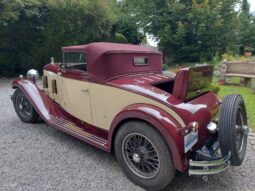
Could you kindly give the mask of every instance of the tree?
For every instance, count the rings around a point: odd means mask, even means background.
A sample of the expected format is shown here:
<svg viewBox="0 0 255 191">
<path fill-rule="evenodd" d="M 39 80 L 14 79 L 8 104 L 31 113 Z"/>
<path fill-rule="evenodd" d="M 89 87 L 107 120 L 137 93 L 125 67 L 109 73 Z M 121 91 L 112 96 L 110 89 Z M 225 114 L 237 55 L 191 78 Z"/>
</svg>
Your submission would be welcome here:
<svg viewBox="0 0 255 191">
<path fill-rule="evenodd" d="M 154 35 L 159 42 L 159 45 L 166 55 L 174 56 L 174 61 L 188 61 L 209 60 L 216 52 L 223 53 L 230 47 L 231 49 L 237 40 L 237 26 L 236 26 L 238 11 L 234 10 L 239 0 L 177 0 L 142 0 L 138 1 L 134 0 L 122 0 L 121 2 L 125 8 L 126 14 L 130 16 L 144 31 Z"/>
<path fill-rule="evenodd" d="M 125 13 L 125 7 L 123 7 L 121 1 L 120 2 L 116 1 L 114 5 L 114 9 L 115 13 L 117 16 L 117 20 L 115 24 L 113 25 L 112 32 L 114 34 L 116 33 L 124 35 L 127 40 L 127 43 L 134 44 L 140 44 L 146 36 L 145 35 L 140 29 L 139 31 L 139 26 L 137 25 L 136 20 L 131 17 L 131 16 Z"/>
<path fill-rule="evenodd" d="M 239 16 L 240 28 L 240 53 L 243 54 L 244 52 L 245 47 L 253 46 L 254 38 L 255 38 L 254 23 L 254 18 L 250 13 L 250 6 L 247 0 L 243 0 L 242 2 L 241 13 Z"/>
<path fill-rule="evenodd" d="M 71 0 L 44 0 L 40 1 L 36 0 L 22 0 L 18 1 L 0 1 L 0 22 L 1 26 L 0 31 L 0 75 L 10 75 L 23 73 L 29 68 L 33 68 L 41 70 L 43 65 L 49 62 L 49 58 L 53 56 L 57 61 L 61 61 L 61 47 L 64 46 L 78 44 L 85 44 L 90 42 L 101 41 L 108 39 L 110 40 L 112 26 L 115 22 L 116 18 L 109 5 L 107 0 L 79 0 L 75 1 Z"/>
</svg>

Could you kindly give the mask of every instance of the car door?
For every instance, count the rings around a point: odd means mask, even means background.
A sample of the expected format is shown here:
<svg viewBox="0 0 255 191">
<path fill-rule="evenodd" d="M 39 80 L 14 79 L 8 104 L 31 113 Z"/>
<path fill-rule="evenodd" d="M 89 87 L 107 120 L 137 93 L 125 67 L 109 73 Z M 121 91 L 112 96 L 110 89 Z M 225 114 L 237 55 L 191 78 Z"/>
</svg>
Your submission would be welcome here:
<svg viewBox="0 0 255 191">
<path fill-rule="evenodd" d="M 91 106 L 90 89 L 90 82 L 88 81 L 89 75 L 87 71 L 86 62 L 86 57 L 85 53 L 73 52 L 64 52 L 63 61 L 64 66 L 61 70 L 60 74 L 61 98 L 60 105 L 69 113 L 75 117 L 87 123 L 92 124 Z"/>
</svg>

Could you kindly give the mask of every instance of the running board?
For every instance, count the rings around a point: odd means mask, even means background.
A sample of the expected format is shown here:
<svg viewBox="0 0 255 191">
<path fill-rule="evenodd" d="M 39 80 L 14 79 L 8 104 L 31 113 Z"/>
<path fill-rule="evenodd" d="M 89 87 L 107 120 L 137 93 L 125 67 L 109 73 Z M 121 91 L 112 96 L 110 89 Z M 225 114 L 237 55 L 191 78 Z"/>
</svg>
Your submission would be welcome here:
<svg viewBox="0 0 255 191">
<path fill-rule="evenodd" d="M 100 137 L 90 133 L 86 131 L 81 127 L 80 127 L 76 124 L 63 118 L 56 117 L 52 115 L 49 117 L 51 117 L 48 123 L 56 128 L 84 141 L 88 143 L 98 147 L 102 149 L 107 151 L 108 149 L 108 140 L 104 139 Z"/>
</svg>

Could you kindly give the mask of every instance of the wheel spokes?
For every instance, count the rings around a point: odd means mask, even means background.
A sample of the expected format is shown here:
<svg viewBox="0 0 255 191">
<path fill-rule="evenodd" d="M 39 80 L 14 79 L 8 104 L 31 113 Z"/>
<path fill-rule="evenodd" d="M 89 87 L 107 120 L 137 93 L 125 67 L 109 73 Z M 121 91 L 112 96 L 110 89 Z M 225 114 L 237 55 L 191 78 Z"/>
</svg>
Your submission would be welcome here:
<svg viewBox="0 0 255 191">
<path fill-rule="evenodd" d="M 151 178 L 155 176 L 156 176 L 159 171 L 160 166 L 160 162 L 158 153 L 155 147 L 150 140 L 146 137 L 140 134 L 135 134 L 135 133 L 127 136 L 124 140 L 124 147 L 122 147 L 124 150 L 124 158 L 126 162 L 130 169 L 138 175 L 144 178 Z"/>
</svg>

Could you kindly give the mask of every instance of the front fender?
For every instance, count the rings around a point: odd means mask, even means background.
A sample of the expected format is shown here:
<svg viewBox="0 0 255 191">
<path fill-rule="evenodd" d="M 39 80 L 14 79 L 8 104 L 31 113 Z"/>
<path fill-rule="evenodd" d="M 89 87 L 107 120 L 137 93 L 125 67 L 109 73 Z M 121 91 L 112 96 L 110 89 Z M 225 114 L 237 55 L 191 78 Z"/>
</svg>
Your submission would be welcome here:
<svg viewBox="0 0 255 191">
<path fill-rule="evenodd" d="M 115 135 L 118 129 L 125 121 L 135 119 L 146 121 L 152 125 L 159 131 L 166 142 L 172 155 L 174 164 L 177 170 L 181 171 L 185 171 L 187 168 L 188 161 L 185 160 L 184 153 L 184 139 L 182 135 L 178 131 L 181 127 L 175 119 L 169 114 L 163 110 L 155 106 L 147 104 L 135 104 L 129 106 L 125 108 L 116 116 L 111 125 L 109 132 L 108 138 L 110 148 L 112 148 L 113 143 Z"/>
<path fill-rule="evenodd" d="M 38 88 L 36 84 L 27 79 L 17 79 L 13 81 L 12 88 L 15 89 L 20 89 L 26 96 L 26 97 L 30 102 L 33 106 L 34 108 L 40 116 L 40 117 L 46 121 L 48 121 L 50 118 L 50 112 L 49 114 L 50 107 L 47 107 L 52 104 L 54 103 L 49 103 L 49 101 L 46 95 Z"/>
</svg>

